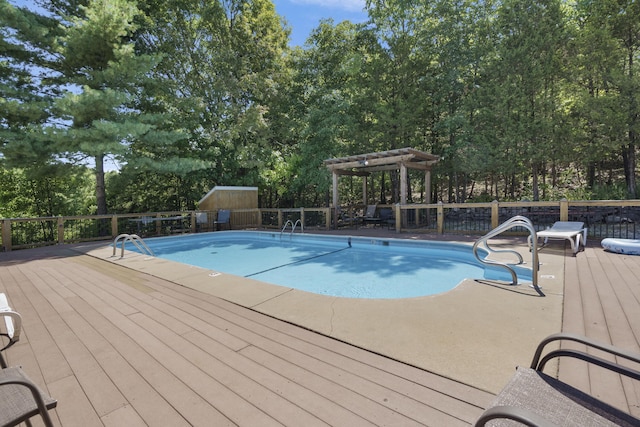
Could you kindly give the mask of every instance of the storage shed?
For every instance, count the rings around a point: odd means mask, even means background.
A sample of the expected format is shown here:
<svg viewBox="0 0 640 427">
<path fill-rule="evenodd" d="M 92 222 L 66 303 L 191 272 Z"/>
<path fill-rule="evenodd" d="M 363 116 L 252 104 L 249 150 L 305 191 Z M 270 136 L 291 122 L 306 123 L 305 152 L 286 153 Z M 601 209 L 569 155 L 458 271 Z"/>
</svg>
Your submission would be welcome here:
<svg viewBox="0 0 640 427">
<path fill-rule="evenodd" d="M 214 186 L 198 203 L 198 210 L 211 211 L 222 209 L 258 209 L 258 187 L 226 186 Z"/>
</svg>

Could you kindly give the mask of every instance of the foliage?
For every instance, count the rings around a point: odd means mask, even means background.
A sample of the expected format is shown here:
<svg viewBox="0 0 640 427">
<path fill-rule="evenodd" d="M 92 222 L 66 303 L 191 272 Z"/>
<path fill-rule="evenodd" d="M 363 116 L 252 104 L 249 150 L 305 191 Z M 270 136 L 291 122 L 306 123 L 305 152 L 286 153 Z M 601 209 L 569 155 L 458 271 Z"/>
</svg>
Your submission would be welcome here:
<svg viewBox="0 0 640 427">
<path fill-rule="evenodd" d="M 269 0 L 207 1 L 181 0 L 41 0 L 48 14 L 41 15 L 0 0 L 0 145 L 3 175 L 13 183 L 18 175 L 56 195 L 69 170 L 84 183 L 86 176 L 73 165 L 89 163 L 96 171 L 96 200 L 88 204 L 81 194 L 74 208 L 116 212 L 193 209 L 202 195 L 215 185 L 258 185 L 262 206 L 325 206 L 329 201 L 331 178 L 322 161 L 329 158 L 411 146 L 443 157 L 432 174 L 435 201 L 495 200 L 637 197 L 636 172 L 640 110 L 640 4 L 628 1 L 504 0 L 367 0 L 368 22 L 361 24 L 324 20 L 313 30 L 303 48 L 288 48 L 288 29 Z M 397 201 L 398 174 L 383 172 L 370 177 L 369 202 Z M 362 177 L 340 181 L 344 201 L 359 203 Z M 13 212 L 26 205 L 23 196 L 5 186 L 0 195 Z M 424 196 L 423 180 L 410 177 L 413 202 Z M 104 176 L 104 158 L 117 158 L 121 168 Z M 62 210 L 51 205 L 42 212 Z"/>
<path fill-rule="evenodd" d="M 27 217 L 42 217 L 80 215 L 93 213 L 95 209 L 91 195 L 91 172 L 85 168 L 77 167 L 67 164 L 64 168 L 60 168 L 57 175 L 51 174 L 45 176 L 39 175 L 33 176 L 28 169 L 10 168 L 0 167 L 0 218 Z"/>
</svg>

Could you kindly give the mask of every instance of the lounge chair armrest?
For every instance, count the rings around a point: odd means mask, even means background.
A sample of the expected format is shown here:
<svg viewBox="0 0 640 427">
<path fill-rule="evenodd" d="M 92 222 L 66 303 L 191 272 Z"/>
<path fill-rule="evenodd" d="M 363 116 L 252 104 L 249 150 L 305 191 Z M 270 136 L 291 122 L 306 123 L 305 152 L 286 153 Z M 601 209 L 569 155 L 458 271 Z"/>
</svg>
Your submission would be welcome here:
<svg viewBox="0 0 640 427">
<path fill-rule="evenodd" d="M 574 357 L 635 379 L 640 381 L 640 371 L 622 366 L 616 363 L 577 350 L 565 349 L 554 350 L 549 352 L 543 357 L 542 354 L 546 345 L 553 342 L 563 340 L 577 342 L 585 345 L 588 347 L 597 349 L 609 354 L 640 364 L 640 354 L 629 352 L 611 345 L 595 341 L 586 337 L 574 334 L 566 333 L 560 333 L 547 336 L 538 346 L 531 364 L 531 369 L 542 371 L 547 361 L 559 357 Z"/>
<path fill-rule="evenodd" d="M 555 424 L 550 422 L 539 415 L 527 409 L 513 406 L 496 406 L 487 409 L 475 423 L 474 426 L 477 427 L 485 426 L 488 421 L 499 419 L 507 419 L 516 421 L 524 425 L 534 427 L 559 427 Z"/>
<path fill-rule="evenodd" d="M 6 333 L 0 333 L 0 335 L 6 336 L 9 338 L 9 342 L 2 348 L 0 348 L 0 352 L 8 348 L 14 344 L 19 341 L 21 332 L 21 317 L 19 313 L 12 311 L 0 311 L 0 317 L 2 317 L 4 321 L 6 329 Z"/>
</svg>

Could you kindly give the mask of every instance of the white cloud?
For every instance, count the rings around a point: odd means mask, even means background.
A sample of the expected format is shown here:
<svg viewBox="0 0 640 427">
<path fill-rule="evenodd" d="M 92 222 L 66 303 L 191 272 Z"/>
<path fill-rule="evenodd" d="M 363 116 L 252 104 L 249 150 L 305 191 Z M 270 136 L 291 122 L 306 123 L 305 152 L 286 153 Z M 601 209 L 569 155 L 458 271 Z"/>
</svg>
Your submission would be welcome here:
<svg viewBox="0 0 640 427">
<path fill-rule="evenodd" d="M 365 5 L 365 0 L 291 0 L 292 3 L 297 4 L 311 5 L 323 7 L 329 9 L 339 9 L 352 12 L 360 12 L 364 9 Z"/>
</svg>

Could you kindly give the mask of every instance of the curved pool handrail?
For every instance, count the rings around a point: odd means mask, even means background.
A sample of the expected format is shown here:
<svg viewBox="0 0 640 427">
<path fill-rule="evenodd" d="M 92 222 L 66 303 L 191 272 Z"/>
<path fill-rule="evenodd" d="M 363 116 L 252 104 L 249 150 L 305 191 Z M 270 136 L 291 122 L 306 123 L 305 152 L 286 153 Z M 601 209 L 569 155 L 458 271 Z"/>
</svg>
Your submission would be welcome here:
<svg viewBox="0 0 640 427">
<path fill-rule="evenodd" d="M 291 225 L 291 229 L 290 236 L 292 236 L 293 235 L 298 224 L 300 225 L 301 233 L 305 232 L 304 231 L 303 224 L 300 219 L 296 220 L 295 224 L 292 220 L 288 219 L 285 223 L 281 231 L 280 236 L 281 237 L 285 230 L 286 230 L 288 225 Z"/>
<path fill-rule="evenodd" d="M 293 230 L 294 225 L 292 221 L 289 218 L 285 223 L 280 233 L 280 237 L 282 237 L 282 235 L 286 229 L 288 225 L 291 225 Z"/>
<path fill-rule="evenodd" d="M 304 231 L 304 226 L 299 218 L 293 225 L 291 233 L 292 234 L 294 233 L 297 225 L 299 224 L 300 226 L 301 233 L 305 232 Z"/>
<path fill-rule="evenodd" d="M 536 232 L 532 222 L 526 217 L 518 215 L 511 218 L 500 225 L 476 241 L 473 246 L 473 251 L 474 255 L 478 261 L 484 264 L 496 266 L 507 270 L 512 275 L 512 285 L 517 285 L 518 281 L 517 274 L 513 268 L 507 263 L 481 258 L 478 253 L 478 247 L 482 242 L 489 252 L 495 252 L 493 253 L 503 252 L 516 253 L 521 264 L 523 260 L 521 255 L 515 251 L 509 250 L 495 250 L 490 248 L 487 241 L 491 238 L 496 236 L 512 228 L 519 227 L 524 227 L 529 231 L 532 239 L 532 284 L 537 293 L 541 296 L 545 296 L 538 284 L 538 275 L 539 265 L 538 261 L 537 238 Z"/>
<path fill-rule="evenodd" d="M 136 234 L 128 234 L 124 233 L 119 235 L 114 239 L 113 248 L 113 252 L 112 256 L 115 256 L 117 248 L 117 244 L 121 239 L 122 245 L 121 250 L 121 254 L 120 258 L 124 258 L 124 252 L 127 240 L 129 241 L 143 254 L 147 253 L 148 255 L 155 256 L 153 252 L 144 241 L 141 237 Z"/>
<path fill-rule="evenodd" d="M 119 240 L 125 238 L 130 235 L 127 233 L 122 233 L 115 237 L 113 243 L 113 250 L 112 257 L 116 256 L 117 244 Z"/>
<path fill-rule="evenodd" d="M 525 216 L 518 215 L 513 217 L 506 221 L 498 227 L 496 229 L 504 227 L 506 232 L 506 229 L 524 225 L 519 223 L 523 222 L 528 225 L 532 228 L 534 228 L 533 223 Z M 524 260 L 521 254 L 515 250 L 509 249 L 501 249 L 503 250 L 494 249 L 489 246 L 488 239 L 482 239 L 486 250 L 492 253 L 509 253 L 515 255 L 518 261 L 515 265 L 523 264 Z M 513 224 L 513 226 L 510 225 Z"/>
</svg>

